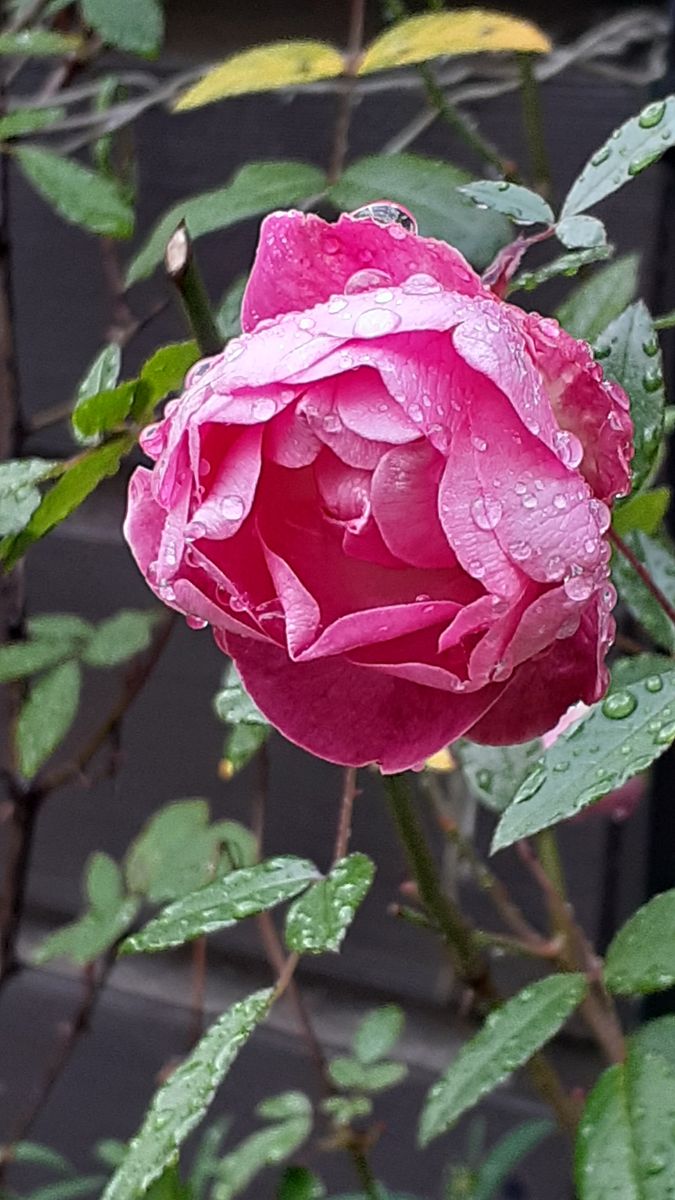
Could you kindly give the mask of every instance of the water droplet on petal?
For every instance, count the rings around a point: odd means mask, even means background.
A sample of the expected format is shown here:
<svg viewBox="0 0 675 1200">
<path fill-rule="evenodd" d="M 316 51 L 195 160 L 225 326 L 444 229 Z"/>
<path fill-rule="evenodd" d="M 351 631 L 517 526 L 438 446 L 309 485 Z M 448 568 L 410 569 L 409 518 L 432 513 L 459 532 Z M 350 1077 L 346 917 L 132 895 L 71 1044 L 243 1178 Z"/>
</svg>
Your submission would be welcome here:
<svg viewBox="0 0 675 1200">
<path fill-rule="evenodd" d="M 223 497 L 221 504 L 221 511 L 223 516 L 228 520 L 236 521 L 241 519 L 244 515 L 245 507 L 242 497 L 234 494 Z"/>
<path fill-rule="evenodd" d="M 391 278 L 389 274 L 380 270 L 372 269 L 362 269 L 352 274 L 347 281 L 344 288 L 345 293 L 350 295 L 357 294 L 376 289 L 381 288 L 391 283 Z"/>
<path fill-rule="evenodd" d="M 576 468 L 580 463 L 583 457 L 583 448 L 581 443 L 575 435 L 567 431 L 557 431 L 553 436 L 553 448 L 561 462 L 570 469 Z"/>
<path fill-rule="evenodd" d="M 580 602 L 587 600 L 594 590 L 594 582 L 591 576 L 581 574 L 573 574 L 564 581 L 563 586 L 566 595 L 573 601 Z"/>
<path fill-rule="evenodd" d="M 209 623 L 204 619 L 194 615 L 188 614 L 185 619 L 188 626 L 194 630 L 200 630 L 206 627 Z"/>
<path fill-rule="evenodd" d="M 344 310 L 347 306 L 347 301 L 343 298 L 339 296 L 335 296 L 330 299 L 327 306 L 327 311 L 331 314 L 336 314 Z"/>
<path fill-rule="evenodd" d="M 486 451 L 488 445 L 486 441 L 482 438 L 478 437 L 472 437 L 471 441 L 473 446 L 477 451 L 481 453 Z"/>
<path fill-rule="evenodd" d="M 264 421 L 268 420 L 276 414 L 276 403 L 270 398 L 259 398 L 254 401 L 252 407 L 252 414 L 255 419 L 260 421 Z"/>
<path fill-rule="evenodd" d="M 503 509 L 500 501 L 496 499 L 479 497 L 472 505 L 471 511 L 473 519 L 477 527 L 483 530 L 490 530 L 494 529 L 501 519 Z"/>
<path fill-rule="evenodd" d="M 553 506 L 560 511 L 564 510 L 567 506 L 567 500 L 564 495 L 559 493 L 554 495 L 553 500 Z"/>
<path fill-rule="evenodd" d="M 441 286 L 439 282 L 430 275 L 423 273 L 415 273 L 407 278 L 402 285 L 402 290 L 409 294 L 431 294 L 441 291 Z"/>
<path fill-rule="evenodd" d="M 385 308 L 380 309 L 370 309 L 363 312 L 357 317 L 354 326 L 354 336 L 367 339 L 382 336 L 393 332 L 402 323 L 399 315 Z"/>
</svg>

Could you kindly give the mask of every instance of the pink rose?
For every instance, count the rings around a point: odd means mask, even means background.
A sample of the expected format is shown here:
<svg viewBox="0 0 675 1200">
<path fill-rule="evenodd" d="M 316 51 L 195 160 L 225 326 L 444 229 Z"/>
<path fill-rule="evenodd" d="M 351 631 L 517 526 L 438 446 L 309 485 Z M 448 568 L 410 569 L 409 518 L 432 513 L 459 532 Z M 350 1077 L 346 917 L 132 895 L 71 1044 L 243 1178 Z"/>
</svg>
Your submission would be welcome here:
<svg viewBox="0 0 675 1200">
<path fill-rule="evenodd" d="M 267 217 L 243 305 L 244 335 L 190 371 L 183 395 L 143 437 L 143 448 L 156 465 L 138 469 L 131 481 L 125 536 L 154 593 L 197 625 L 212 624 L 218 646 L 233 658 L 250 693 L 269 720 L 291 740 L 329 761 L 355 765 L 377 762 L 386 773 L 413 766 L 460 736 L 498 745 L 541 735 L 575 700 L 596 701 L 606 688 L 605 654 L 613 635 L 614 592 L 608 582 L 608 503 L 628 490 L 632 428 L 623 391 L 605 380 L 587 345 L 567 336 L 554 320 L 523 312 L 494 296 L 456 250 L 391 221 L 380 205 L 374 216 L 343 216 L 335 225 L 294 211 Z"/>
<path fill-rule="evenodd" d="M 610 792 L 591 805 L 583 809 L 572 818 L 574 822 L 581 822 L 592 816 L 605 816 L 616 822 L 622 822 L 630 818 L 639 806 L 647 793 L 647 775 L 643 773 L 635 776 L 619 787 Z M 555 727 L 543 735 L 542 742 L 544 749 L 549 749 L 558 739 L 586 716 L 590 710 L 585 703 L 579 702 L 562 715 Z"/>
</svg>

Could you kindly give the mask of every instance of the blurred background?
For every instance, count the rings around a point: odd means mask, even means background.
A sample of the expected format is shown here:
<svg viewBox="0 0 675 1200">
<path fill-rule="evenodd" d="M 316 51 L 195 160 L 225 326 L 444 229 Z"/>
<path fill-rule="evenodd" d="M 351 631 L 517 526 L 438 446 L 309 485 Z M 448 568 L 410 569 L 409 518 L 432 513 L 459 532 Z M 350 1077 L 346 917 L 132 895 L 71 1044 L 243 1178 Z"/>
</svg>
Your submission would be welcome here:
<svg viewBox="0 0 675 1200">
<path fill-rule="evenodd" d="M 209 633 L 177 628 L 162 662 L 124 724 L 112 777 L 58 794 L 43 811 L 33 859 L 27 907 L 26 948 L 79 911 L 82 864 L 96 848 L 120 857 L 149 814 L 172 798 L 205 796 L 215 816 L 248 820 L 259 780 L 253 766 L 229 783 L 217 777 L 224 733 L 210 707 L 223 667 Z M 383 1137 L 372 1158 L 384 1182 L 436 1198 L 446 1164 L 464 1155 L 470 1119 L 413 1161 L 414 1125 L 422 1093 L 457 1047 L 458 1030 L 445 963 L 436 943 L 388 914 L 406 874 L 374 776 L 361 772 L 352 846 L 372 855 L 378 866 L 376 882 L 339 956 L 324 956 L 303 966 L 300 976 L 319 1035 L 329 1055 L 343 1049 L 360 1015 L 382 1000 L 401 1000 L 410 1016 L 401 1052 L 411 1069 L 408 1081 L 382 1099 Z M 120 964 L 30 1135 L 57 1148 L 84 1170 L 90 1169 L 89 1148 L 100 1137 L 126 1138 L 134 1131 L 163 1067 L 189 1044 L 192 1015 L 190 955 L 177 953 Z M 497 6 L 540 22 L 566 58 L 543 88 L 544 117 L 559 195 L 609 132 L 659 89 L 667 42 L 667 6 L 569 0 L 524 0 Z M 11 201 L 15 222 L 15 285 L 21 380 L 26 414 L 68 401 L 112 317 L 97 244 L 63 223 L 13 174 Z M 185 196 L 222 184 L 248 158 L 297 158 L 325 165 L 335 94 L 319 86 L 300 95 L 243 97 L 177 116 L 156 107 L 135 125 L 140 167 L 137 245 L 164 210 Z M 673 885 L 671 767 L 667 755 L 658 766 L 651 809 L 646 804 L 621 828 L 598 816 L 561 830 L 565 861 L 586 929 L 602 943 L 646 892 Z M 90 619 L 148 603 L 149 596 L 120 536 L 125 480 L 116 478 L 29 555 L 26 581 L 30 612 L 77 611 Z M 146 69 L 159 79 L 254 43 L 289 35 L 347 41 L 348 5 L 338 0 L 249 0 L 245 5 L 213 0 L 168 0 L 166 51 Z M 79 999 L 81 980 L 59 963 L 46 971 L 24 970 L 10 983 L 0 1008 L 0 1141 L 32 1100 Z M 341 773 L 273 738 L 266 838 L 266 852 L 293 852 L 329 864 Z M 602 213 L 619 253 L 639 253 L 644 293 L 657 312 L 675 307 L 675 263 L 672 256 L 673 166 L 667 161 L 609 200 Z M 312 1090 L 311 1069 L 290 1008 L 281 1006 L 244 1052 L 217 1098 L 216 1111 L 231 1114 L 236 1139 L 249 1129 L 258 1098 L 290 1086 Z M 255 928 L 249 922 L 209 941 L 208 1013 L 270 978 Z M 354 113 L 350 157 L 377 151 L 425 109 L 421 90 L 408 82 L 363 94 Z M 560 1138 L 551 1138 L 519 1169 L 504 1195 L 514 1200 L 569 1200 L 567 1152 Z M 252 262 L 257 222 L 203 238 L 198 257 L 214 297 Z M 518 96 L 496 95 L 486 94 L 466 104 L 486 134 L 514 158 L 525 157 Z M 519 1078 L 484 1106 L 488 1140 L 542 1109 Z M 411 145 L 413 149 L 478 171 L 466 147 L 440 122 L 432 120 Z M 556 1049 L 565 1078 L 583 1087 L 597 1069 L 592 1049 L 573 1030 Z M 158 344 L 185 336 L 181 314 L 172 304 L 134 344 L 128 364 L 133 370 Z M 105 703 L 116 681 L 103 673 L 90 678 L 75 737 L 81 734 L 92 706 Z M 62 426 L 35 431 L 26 451 L 57 457 L 69 444 Z M 333 1155 L 324 1174 L 336 1191 L 355 1186 L 342 1156 Z M 527 906 L 532 902 L 508 851 L 495 861 Z M 163 299 L 166 284 L 157 276 L 141 286 L 144 305 Z M 606 25 L 605 53 L 596 53 L 588 39 L 603 21 Z M 260 1200 L 274 1195 L 268 1175 L 246 1193 Z M 371 34 L 381 25 L 375 0 L 367 6 Z M 562 289 L 553 284 L 540 302 L 555 303 Z"/>
</svg>

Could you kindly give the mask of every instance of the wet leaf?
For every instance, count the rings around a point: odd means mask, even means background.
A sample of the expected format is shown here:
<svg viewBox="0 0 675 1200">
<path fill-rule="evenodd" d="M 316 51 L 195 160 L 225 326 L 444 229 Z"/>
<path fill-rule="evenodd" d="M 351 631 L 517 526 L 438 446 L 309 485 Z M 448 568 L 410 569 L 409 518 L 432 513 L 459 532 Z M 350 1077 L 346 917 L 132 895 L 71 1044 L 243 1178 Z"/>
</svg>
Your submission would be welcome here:
<svg viewBox="0 0 675 1200">
<path fill-rule="evenodd" d="M 595 262 L 611 258 L 615 247 L 608 245 L 569 252 L 533 271 L 524 271 L 515 276 L 508 289 L 508 295 L 519 290 L 531 291 L 551 279 L 562 275 L 571 277 L 575 275 L 584 267 Z"/>
<path fill-rule="evenodd" d="M 639 256 L 633 254 L 622 257 L 595 272 L 591 277 L 578 285 L 557 310 L 555 314 L 560 323 L 572 336 L 593 342 L 611 322 L 621 314 L 635 298 L 638 286 Z"/>
<path fill-rule="evenodd" d="M 145 56 L 155 56 L 161 47 L 164 29 L 163 11 L 158 0 L 95 0 L 80 0 L 84 20 L 97 32 L 104 42 L 119 49 Z"/>
<path fill-rule="evenodd" d="M 0 536 L 17 534 L 22 531 L 41 502 L 40 491 L 36 485 L 49 477 L 54 468 L 58 465 L 55 461 L 37 458 L 13 460 L 0 464 Z"/>
<path fill-rule="evenodd" d="M 634 913 L 614 937 L 606 954 L 604 977 L 607 987 L 613 992 L 626 995 L 645 994 L 665 990 L 675 984 L 675 940 L 672 935 L 675 924 L 675 889 L 654 897 Z"/>
<path fill-rule="evenodd" d="M 129 238 L 133 232 L 134 220 L 133 210 L 123 198 L 115 183 L 76 162 L 44 149 L 22 145 L 15 148 L 14 156 L 25 176 L 42 197 L 67 221 L 98 234 L 114 238 Z"/>
<path fill-rule="evenodd" d="M 374 875 L 374 864 L 365 854 L 355 853 L 339 861 L 332 869 L 326 879 L 316 883 L 289 908 L 286 921 L 285 938 L 289 949 L 302 953 L 321 953 L 338 950 L 359 906 L 370 888 Z"/>
<path fill-rule="evenodd" d="M 75 404 L 72 416 L 72 426 L 76 439 L 83 442 L 88 441 L 87 436 L 82 434 L 78 422 L 78 415 L 82 407 L 89 401 L 100 393 L 106 393 L 114 389 L 118 381 L 121 367 L 121 349 L 115 342 L 105 346 L 92 362 L 77 389 Z"/>
<path fill-rule="evenodd" d="M 491 811 L 501 813 L 509 805 L 521 784 L 542 754 L 541 742 L 537 739 L 522 745 L 490 747 L 463 740 L 454 746 L 466 783 L 472 795 Z"/>
<path fill-rule="evenodd" d="M 616 505 L 613 512 L 612 524 L 616 532 L 622 537 L 632 531 L 637 530 L 649 535 L 655 535 L 662 524 L 670 503 L 671 494 L 669 487 L 661 487 L 637 493 Z"/>
<path fill-rule="evenodd" d="M 123 609 L 97 625 L 83 653 L 83 661 L 89 666 L 99 668 L 111 668 L 126 662 L 150 646 L 153 631 L 161 617 L 161 612 L 157 609 L 137 610 Z"/>
<path fill-rule="evenodd" d="M 34 960 L 38 965 L 63 956 L 80 965 L 95 961 L 102 954 L 114 945 L 130 926 L 138 909 L 138 901 L 125 895 L 121 873 L 116 863 L 107 855 L 97 851 L 88 861 L 85 871 L 84 891 L 87 907 L 83 915 L 75 921 L 59 929 L 44 940 L 34 954 Z"/>
<path fill-rule="evenodd" d="M 589 248 L 606 244 L 606 231 L 602 222 L 593 217 L 581 215 L 568 217 L 558 223 L 556 230 L 556 234 L 560 242 L 569 249 Z"/>
<path fill-rule="evenodd" d="M 635 618 L 649 634 L 656 644 L 670 651 L 675 650 L 675 627 L 661 606 L 630 563 L 620 552 L 615 551 L 612 561 L 612 577 L 622 600 Z M 671 602 L 675 600 L 675 554 L 669 542 L 664 538 L 654 538 L 636 530 L 626 534 L 624 538 L 625 543 L 643 565 L 652 579 Z"/>
<path fill-rule="evenodd" d="M 353 1040 L 354 1053 L 359 1062 L 367 1065 L 375 1062 L 389 1054 L 403 1033 L 405 1021 L 404 1013 L 398 1005 L 388 1004 L 372 1011 L 360 1022 Z"/>
<path fill-rule="evenodd" d="M 54 752 L 68 732 L 78 710 L 81 681 L 80 669 L 75 662 L 70 661 L 54 667 L 39 678 L 32 686 L 28 697 L 21 708 L 17 722 L 15 739 L 19 770 L 25 778 L 31 779 Z"/>
<path fill-rule="evenodd" d="M 151 903 L 160 904 L 177 899 L 207 885 L 215 876 L 220 860 L 220 848 L 226 834 L 220 825 L 210 825 L 209 805 L 206 800 L 195 798 L 175 801 L 153 814 L 128 850 L 125 865 L 127 884 L 131 891 L 145 896 Z"/>
<path fill-rule="evenodd" d="M 631 417 L 633 421 L 635 453 L 631 463 L 633 490 L 637 491 L 648 477 L 658 454 L 663 436 L 664 407 L 665 399 L 663 382 L 661 350 L 651 315 L 641 300 L 630 306 L 603 331 L 596 341 L 595 352 L 606 376 L 620 384 L 629 397 Z"/>
<path fill-rule="evenodd" d="M 552 209 L 541 196 L 522 186 L 504 181 L 484 181 L 464 185 L 459 190 L 478 206 L 492 209 L 508 217 L 517 224 L 526 225 L 539 223 L 552 226 L 555 219 Z"/>
<path fill-rule="evenodd" d="M 77 440 L 82 444 L 97 444 L 105 434 L 115 430 L 124 423 L 132 409 L 137 385 L 136 380 L 125 382 L 110 390 L 100 392 L 79 401 L 72 415 L 72 424 Z"/>
<path fill-rule="evenodd" d="M 306 1096 L 297 1092 L 288 1092 L 263 1102 L 256 1110 L 259 1116 L 278 1123 L 254 1133 L 221 1159 L 217 1171 L 211 1194 L 212 1200 L 230 1200 L 244 1191 L 264 1167 L 274 1166 L 291 1156 L 306 1141 L 312 1127 L 312 1108 Z"/>
</svg>

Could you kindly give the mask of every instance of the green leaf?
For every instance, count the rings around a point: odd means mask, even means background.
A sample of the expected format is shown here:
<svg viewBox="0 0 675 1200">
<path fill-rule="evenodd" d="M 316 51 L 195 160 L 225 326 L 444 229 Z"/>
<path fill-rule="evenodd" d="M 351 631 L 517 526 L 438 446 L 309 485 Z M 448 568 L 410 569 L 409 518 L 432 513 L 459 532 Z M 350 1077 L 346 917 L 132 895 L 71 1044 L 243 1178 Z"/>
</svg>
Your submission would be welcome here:
<svg viewBox="0 0 675 1200">
<path fill-rule="evenodd" d="M 38 109 L 18 109 L 0 118 L 0 140 L 6 140 L 39 132 L 65 116 L 67 111 L 62 107 L 53 107 Z"/>
<path fill-rule="evenodd" d="M 325 1195 L 325 1189 L 320 1179 L 306 1168 L 293 1166 L 287 1168 L 283 1175 L 276 1194 L 276 1200 L 321 1200 Z"/>
<path fill-rule="evenodd" d="M 206 933 L 210 933 L 233 926 L 237 921 L 271 908 L 302 891 L 319 876 L 316 867 L 306 860 L 288 856 L 268 860 L 252 867 L 234 871 L 171 904 L 138 933 L 127 939 L 121 948 L 121 953 L 154 952 L 182 944 Z"/>
<path fill-rule="evenodd" d="M 246 691 L 234 664 L 230 664 L 224 673 L 221 690 L 215 695 L 213 703 L 216 714 L 223 722 L 233 725 L 260 725 L 267 726 L 267 721 Z"/>
<path fill-rule="evenodd" d="M 291 1156 L 305 1141 L 310 1133 L 312 1121 L 312 1109 L 307 1097 L 297 1092 L 289 1092 L 269 1099 L 258 1106 L 257 1113 L 265 1119 L 279 1121 L 271 1127 L 255 1132 L 222 1159 L 219 1165 L 211 1194 L 212 1200 L 229 1200 L 244 1191 L 260 1171 L 269 1166 L 273 1166 Z"/>
<path fill-rule="evenodd" d="M 269 91 L 306 84 L 313 81 L 340 76 L 346 66 L 342 56 L 335 48 L 324 42 L 307 40 L 291 41 L 287 40 L 254 47 L 236 54 L 209 70 L 200 80 L 181 95 L 175 106 L 175 111 L 185 111 L 229 97 L 252 93 Z"/>
<path fill-rule="evenodd" d="M 83 661 L 91 667 L 108 668 L 120 665 L 148 648 L 152 639 L 152 634 L 160 616 L 157 609 L 138 610 L 124 609 L 98 624 L 83 652 Z"/>
<path fill-rule="evenodd" d="M 88 907 L 80 918 L 58 930 L 45 939 L 34 954 L 34 961 L 40 965 L 55 958 L 66 957 L 80 965 L 94 961 L 114 944 L 126 931 L 136 915 L 138 902 L 124 895 L 122 877 L 118 865 L 107 855 L 97 851 L 88 861 L 85 871 L 85 895 Z"/>
<path fill-rule="evenodd" d="M 326 878 L 315 884 L 289 908 L 286 921 L 285 936 L 289 949 L 302 953 L 322 953 L 328 951 L 338 951 L 357 910 L 371 886 L 374 875 L 374 864 L 365 854 L 354 853 L 336 863 Z"/>
<path fill-rule="evenodd" d="M 160 348 L 144 364 L 140 373 L 139 395 L 132 408 L 132 413 L 136 419 L 142 419 L 149 414 L 160 401 L 170 394 L 181 390 L 187 371 L 198 361 L 200 354 L 195 341 L 178 342 Z"/>
<path fill-rule="evenodd" d="M 53 470 L 58 464 L 54 461 L 36 458 L 9 461 L 0 465 L 0 536 L 17 534 L 22 531 L 39 505 L 41 497 L 36 484 L 48 478 Z"/>
<path fill-rule="evenodd" d="M 554 314 L 560 323 L 572 336 L 592 342 L 598 337 L 611 321 L 618 317 L 633 301 L 637 292 L 639 267 L 639 255 L 631 254 L 622 257 L 602 268 L 576 287 Z"/>
<path fill-rule="evenodd" d="M 78 425 L 78 415 L 83 405 L 92 398 L 103 392 L 108 392 L 115 388 L 118 381 L 121 368 L 121 350 L 119 345 L 115 343 L 109 343 L 94 359 L 77 389 L 75 404 L 71 420 L 74 434 L 78 441 L 87 441 L 82 435 Z"/>
<path fill-rule="evenodd" d="M 571 216 L 560 221 L 556 227 L 556 234 L 559 241 L 569 249 L 588 248 L 606 244 L 606 232 L 604 224 L 596 218 L 588 216 Z"/>
<path fill-rule="evenodd" d="M 675 1015 L 669 1014 L 646 1022 L 633 1031 L 629 1039 L 629 1046 L 634 1047 L 639 1053 L 644 1054 L 656 1053 L 666 1060 L 671 1071 L 675 1072 Z"/>
<path fill-rule="evenodd" d="M 321 191 L 324 185 L 324 177 L 318 169 L 303 163 L 278 161 L 248 164 L 239 170 L 228 185 L 184 200 L 172 207 L 158 223 L 128 268 L 127 283 L 132 284 L 150 275 L 163 258 L 167 242 L 183 219 L 186 223 L 193 240 L 205 234 L 229 227 L 246 219 L 266 213 L 278 208 L 287 208 Z"/>
<path fill-rule="evenodd" d="M 612 557 L 612 576 L 622 601 L 626 604 L 637 621 L 645 628 L 656 644 L 671 651 L 675 650 L 675 627 L 661 606 L 627 559 L 618 550 Z M 638 530 L 625 535 L 625 543 L 647 570 L 650 576 L 666 596 L 675 601 L 675 555 L 669 542 L 662 538 L 651 538 Z"/>
<path fill-rule="evenodd" d="M 525 271 L 518 274 L 511 282 L 508 288 L 508 295 L 519 290 L 530 291 L 553 278 L 563 275 L 571 277 L 575 275 L 584 267 L 595 262 L 611 258 L 614 252 L 614 247 L 610 245 L 596 247 L 574 251 L 561 256 L 539 268 L 532 271 Z"/>
<path fill-rule="evenodd" d="M 132 410 L 137 384 L 135 380 L 124 382 L 111 390 L 103 391 L 79 401 L 72 415 L 72 424 L 77 440 L 82 444 L 96 444 L 104 434 L 111 432 L 124 423 Z"/>
<path fill-rule="evenodd" d="M 57 641 L 37 640 L 35 641 L 18 641 L 0 646 L 0 683 L 27 677 L 53 666 L 67 658 L 73 653 L 72 643 L 61 643 Z"/>
<path fill-rule="evenodd" d="M 369 1097 L 362 1095 L 351 1096 L 337 1095 L 325 1098 L 320 1105 L 321 1109 L 335 1124 L 347 1126 L 351 1124 L 354 1120 L 369 1116 L 373 1109 L 373 1102 Z"/>
<path fill-rule="evenodd" d="M 151 903 L 158 904 L 177 899 L 203 887 L 213 879 L 220 857 L 220 848 L 226 833 L 219 825 L 209 825 L 209 806 L 207 801 L 200 799 L 185 799 L 168 804 L 151 817 L 127 852 L 125 868 L 128 887 L 131 891 L 145 896 Z"/>
<path fill-rule="evenodd" d="M 126 1154 L 126 1143 L 117 1139 L 105 1138 L 95 1143 L 94 1150 L 95 1157 L 105 1165 L 114 1169 L 118 1167 L 123 1160 Z"/>
<path fill-rule="evenodd" d="M 491 747 L 477 744 L 464 740 L 453 746 L 453 752 L 457 755 L 465 781 L 472 795 L 491 811 L 501 813 L 508 807 L 518 789 L 542 754 L 541 742 L 537 739 L 520 745 Z"/>
<path fill-rule="evenodd" d="M 73 1167 L 63 1156 L 51 1148 L 31 1141 L 21 1141 L 12 1147 L 11 1158 L 12 1162 L 41 1166 L 55 1172 L 68 1175 L 73 1172 Z"/>
<path fill-rule="evenodd" d="M 75 662 L 66 662 L 54 667 L 36 681 L 19 714 L 16 729 L 16 747 L 19 769 L 25 778 L 31 779 L 57 748 L 69 730 L 78 710 L 81 680 L 80 670 Z"/>
<path fill-rule="evenodd" d="M 491 181 L 483 180 L 463 186 L 459 190 L 473 201 L 476 205 L 492 209 L 508 217 L 517 224 L 526 225 L 539 223 L 552 226 L 555 219 L 552 209 L 541 196 L 522 186 L 504 181 Z"/>
<path fill-rule="evenodd" d="M 669 747 L 675 736 L 675 673 L 668 671 L 635 682 L 621 690 L 612 692 L 583 719 L 555 742 L 521 786 L 509 808 L 503 814 L 493 839 L 493 851 L 501 849 L 571 816 L 620 786 L 634 775 L 644 770 Z"/>
<path fill-rule="evenodd" d="M 189 1181 L 194 1200 L 203 1200 L 211 1181 L 215 1174 L 220 1160 L 222 1142 L 231 1124 L 230 1119 L 226 1117 L 213 1122 L 202 1134 L 190 1171 Z"/>
<path fill-rule="evenodd" d="M 127 238 L 132 235 L 134 223 L 133 210 L 122 197 L 116 184 L 79 164 L 45 149 L 21 145 L 14 150 L 14 155 L 24 174 L 41 196 L 67 221 L 95 233 L 113 238 Z"/>
<path fill-rule="evenodd" d="M 14 537 L 6 537 L 0 544 L 0 557 L 9 569 L 19 560 L 28 547 L 62 521 L 82 503 L 104 478 L 117 472 L 122 456 L 131 446 L 128 436 L 116 438 L 78 458 L 73 462 L 41 500 L 23 531 Z"/>
<path fill-rule="evenodd" d="M 585 211 L 615 191 L 659 159 L 675 141 L 675 96 L 648 104 L 641 113 L 626 122 L 593 154 L 572 186 L 562 208 L 561 219 Z"/>
<path fill-rule="evenodd" d="M 91 0 L 81 0 L 83 18 L 100 36 L 104 42 L 119 49 L 145 56 L 155 56 L 160 49 L 164 30 L 162 6 L 157 0 Z"/>
<path fill-rule="evenodd" d="M 271 732 L 271 726 L 264 724 L 247 724 L 243 723 L 234 727 L 226 739 L 222 758 L 219 765 L 219 774 L 224 780 L 228 780 L 245 767 L 255 756 L 268 739 Z"/>
<path fill-rule="evenodd" d="M 516 1166 L 545 1138 L 555 1132 L 555 1125 L 550 1120 L 542 1119 L 525 1122 L 502 1138 L 490 1152 L 488 1156 L 478 1169 L 470 1200 L 497 1200 L 501 1194 L 501 1189 Z"/>
<path fill-rule="evenodd" d="M 376 1062 L 389 1054 L 403 1033 L 405 1018 L 402 1010 L 397 1004 L 388 1004 L 372 1011 L 360 1023 L 353 1038 L 353 1048 L 355 1056 L 359 1062 L 366 1065 Z"/>
<path fill-rule="evenodd" d="M 257 841 L 253 833 L 239 822 L 228 820 L 223 820 L 216 823 L 212 828 L 219 838 L 223 845 L 223 856 L 228 862 L 229 869 L 235 869 L 253 866 L 256 860 L 257 852 Z"/>
<path fill-rule="evenodd" d="M 140 1131 L 131 1141 L 126 1158 L 103 1192 L 103 1200 L 136 1200 L 175 1158 L 180 1146 L 194 1127 L 199 1123 L 235 1058 L 257 1024 L 264 1019 L 275 995 L 272 988 L 257 992 L 232 1006 L 206 1033 L 192 1052 L 177 1068 L 155 1094 Z"/>
<path fill-rule="evenodd" d="M 88 638 L 93 631 L 93 627 L 89 622 L 74 614 L 50 613 L 44 613 L 29 618 L 27 625 L 30 636 L 35 639 L 57 640 L 69 642 L 75 645 Z"/>
<path fill-rule="evenodd" d="M 675 940 L 672 935 L 675 924 L 675 889 L 656 896 L 631 916 L 615 936 L 607 952 L 604 973 L 606 985 L 613 992 L 626 995 L 647 994 L 664 990 L 675 984 Z"/>
<path fill-rule="evenodd" d="M 192 1191 L 190 1186 L 182 1182 L 177 1164 L 173 1164 L 165 1168 L 162 1174 L 153 1182 L 145 1193 L 143 1200 L 192 1200 Z"/>
<path fill-rule="evenodd" d="M 645 679 L 650 676 L 656 676 L 675 669 L 675 660 L 665 656 L 652 653 L 644 653 L 615 660 L 612 664 L 609 692 L 621 691 L 634 682 Z"/>
<path fill-rule="evenodd" d="M 95 1192 L 99 1192 L 105 1178 L 99 1175 L 95 1176 L 79 1177 L 57 1182 L 39 1188 L 29 1193 L 23 1200 L 78 1200 L 83 1196 L 87 1196 Z"/>
<path fill-rule="evenodd" d="M 615 530 L 621 537 L 634 530 L 639 530 L 651 536 L 657 533 L 662 524 L 669 506 L 671 494 L 669 487 L 660 487 L 635 494 L 618 504 L 614 509 L 612 522 Z"/>
<path fill-rule="evenodd" d="M 423 1146 L 452 1127 L 461 1115 L 502 1082 L 554 1036 L 582 1000 L 587 986 L 583 976 L 569 974 L 552 976 L 539 981 L 523 990 L 490 1015 L 481 1031 L 461 1049 L 445 1074 L 430 1090 L 422 1111 L 420 1123 L 420 1141 Z"/>
<path fill-rule="evenodd" d="M 366 1065 L 353 1058 L 344 1056 L 334 1058 L 329 1064 L 328 1069 L 330 1077 L 335 1086 L 348 1091 L 377 1093 L 386 1090 L 400 1083 L 409 1074 L 406 1064 L 389 1061 L 383 1061 Z"/>
<path fill-rule="evenodd" d="M 625 1064 L 613 1066 L 604 1072 L 587 1101 L 577 1137 L 575 1175 L 580 1200 L 668 1200 L 675 1175 L 675 1073 L 660 1054 L 642 1052 L 639 1047 L 632 1046 Z"/>
<path fill-rule="evenodd" d="M 18 32 L 0 34 L 0 56 L 35 57 L 42 57 L 54 55 L 67 55 L 78 49 L 81 44 L 80 38 L 61 34 L 40 28 L 26 29 Z"/>
<path fill-rule="evenodd" d="M 217 325 L 225 341 L 242 333 L 240 316 L 244 292 L 249 278 L 245 274 L 237 277 L 225 293 L 222 298 L 215 315 Z"/>
<path fill-rule="evenodd" d="M 476 268 L 481 269 L 489 264 L 497 253 L 511 238 L 511 228 L 507 219 L 497 213 L 478 210 L 472 202 L 458 191 L 458 185 L 469 183 L 471 177 L 465 171 L 441 161 L 411 154 L 366 157 L 350 165 L 329 192 L 329 198 L 338 209 L 348 212 L 385 196 L 393 202 L 402 204 L 414 212 L 422 235 L 445 240 L 460 250 Z"/>
<path fill-rule="evenodd" d="M 649 474 L 658 453 L 663 434 L 664 405 L 665 401 L 660 346 L 651 315 L 642 301 L 636 301 L 605 329 L 596 342 L 596 357 L 601 363 L 605 375 L 619 383 L 628 394 L 635 431 L 634 439 L 635 453 L 631 465 L 634 490 L 638 490 Z"/>
</svg>

